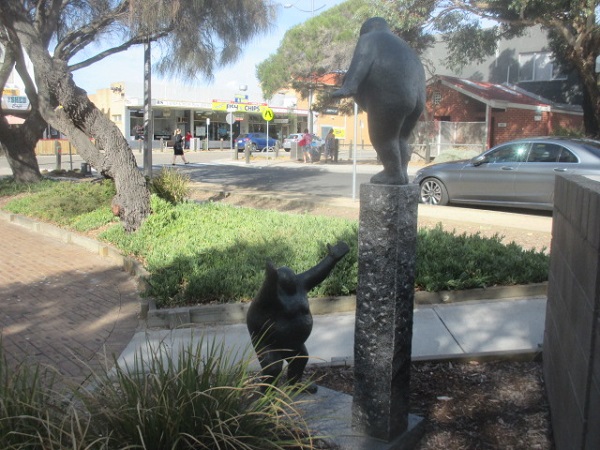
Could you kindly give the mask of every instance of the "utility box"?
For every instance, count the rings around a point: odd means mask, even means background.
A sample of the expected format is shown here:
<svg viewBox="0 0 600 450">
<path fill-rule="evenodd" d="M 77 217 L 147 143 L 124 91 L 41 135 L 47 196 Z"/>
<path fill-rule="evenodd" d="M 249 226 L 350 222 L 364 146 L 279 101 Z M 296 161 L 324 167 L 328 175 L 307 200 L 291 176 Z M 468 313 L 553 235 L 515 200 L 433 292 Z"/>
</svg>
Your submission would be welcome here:
<svg viewBox="0 0 600 450">
<path fill-rule="evenodd" d="M 293 141 L 292 141 L 290 145 L 290 159 L 293 161 L 302 160 L 303 158 L 301 147 L 299 147 L 297 142 Z"/>
</svg>

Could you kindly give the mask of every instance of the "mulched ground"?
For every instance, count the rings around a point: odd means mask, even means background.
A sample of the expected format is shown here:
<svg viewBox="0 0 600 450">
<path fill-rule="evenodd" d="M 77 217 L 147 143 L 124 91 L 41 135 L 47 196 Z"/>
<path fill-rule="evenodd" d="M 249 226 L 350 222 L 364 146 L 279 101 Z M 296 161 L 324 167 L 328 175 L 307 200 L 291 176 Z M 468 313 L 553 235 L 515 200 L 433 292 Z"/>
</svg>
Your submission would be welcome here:
<svg viewBox="0 0 600 450">
<path fill-rule="evenodd" d="M 414 362 L 411 370 L 410 405 L 411 412 L 426 419 L 426 431 L 416 450 L 510 449 L 515 450 L 554 449 L 551 433 L 549 408 L 543 382 L 541 361 L 516 361 L 504 360 L 485 362 Z M 312 367 L 307 369 L 306 375 L 317 379 L 319 385 L 352 395 L 354 379 L 353 368 Z"/>
</svg>

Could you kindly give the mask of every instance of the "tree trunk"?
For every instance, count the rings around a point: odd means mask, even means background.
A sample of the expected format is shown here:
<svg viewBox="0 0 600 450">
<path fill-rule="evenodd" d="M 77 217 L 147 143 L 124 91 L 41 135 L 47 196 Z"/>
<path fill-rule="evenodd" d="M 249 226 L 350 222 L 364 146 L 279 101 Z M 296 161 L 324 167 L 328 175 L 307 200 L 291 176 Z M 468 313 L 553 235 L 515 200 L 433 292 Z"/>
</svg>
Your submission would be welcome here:
<svg viewBox="0 0 600 450">
<path fill-rule="evenodd" d="M 38 162 L 35 153 L 35 149 L 37 142 L 41 136 L 46 123 L 38 112 L 32 111 L 27 119 L 25 123 L 16 128 L 10 128 L 8 124 L 5 120 L 0 120 L 0 141 L 16 182 L 21 183 L 34 183 L 40 181 L 42 177 L 40 173 Z"/>
<path fill-rule="evenodd" d="M 10 26 L 33 63 L 38 94 L 39 110 L 44 119 L 51 125 L 65 134 L 76 147 L 83 158 L 105 176 L 114 179 L 117 193 L 113 201 L 113 209 L 120 217 L 126 231 L 134 231 L 139 227 L 150 212 L 150 196 L 145 179 L 139 170 L 133 154 L 120 130 L 89 100 L 85 92 L 74 83 L 65 61 L 51 57 L 39 34 L 29 21 L 18 2 L 3 0 L 0 4 L 4 25 Z M 95 144 L 90 142 L 90 137 L 95 138 Z"/>
<path fill-rule="evenodd" d="M 77 148 L 80 155 L 103 175 L 114 180 L 117 193 L 113 201 L 113 210 L 119 215 L 126 231 L 136 231 L 150 212 L 150 196 L 145 178 L 139 170 L 134 155 L 120 130 L 99 110 L 89 100 L 85 92 L 75 85 L 63 63 L 53 64 L 50 70 L 40 70 L 40 64 L 36 65 L 36 59 L 31 57 L 37 72 L 48 86 L 54 86 L 54 93 L 61 106 L 48 113 L 47 120 L 51 125 L 65 133 Z M 93 136 L 95 143 L 91 142 L 89 136 Z"/>
</svg>

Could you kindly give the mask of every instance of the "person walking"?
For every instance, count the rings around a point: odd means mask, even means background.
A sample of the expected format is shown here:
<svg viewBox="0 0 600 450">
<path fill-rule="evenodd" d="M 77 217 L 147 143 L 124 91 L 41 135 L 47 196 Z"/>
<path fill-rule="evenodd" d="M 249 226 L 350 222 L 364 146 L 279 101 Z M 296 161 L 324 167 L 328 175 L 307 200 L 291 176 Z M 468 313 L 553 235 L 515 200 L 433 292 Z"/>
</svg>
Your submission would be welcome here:
<svg viewBox="0 0 600 450">
<path fill-rule="evenodd" d="M 327 162 L 331 159 L 333 161 L 334 150 L 335 150 L 336 139 L 332 128 L 330 130 L 327 135 L 325 141 L 325 162 Z"/>
<path fill-rule="evenodd" d="M 189 164 L 184 155 L 184 138 L 181 134 L 181 129 L 176 129 L 174 136 L 174 143 L 173 147 L 174 153 L 172 165 L 175 165 L 177 156 L 181 156 L 181 157 L 185 164 Z"/>
<path fill-rule="evenodd" d="M 187 131 L 185 135 L 185 149 L 190 149 L 190 144 L 192 137 L 192 135 L 190 131 Z"/>
<path fill-rule="evenodd" d="M 302 147 L 304 163 L 308 162 L 312 163 L 311 149 L 312 137 L 309 133 L 307 128 L 306 130 L 305 128 L 304 133 L 302 138 L 298 143 L 298 145 Z"/>
</svg>

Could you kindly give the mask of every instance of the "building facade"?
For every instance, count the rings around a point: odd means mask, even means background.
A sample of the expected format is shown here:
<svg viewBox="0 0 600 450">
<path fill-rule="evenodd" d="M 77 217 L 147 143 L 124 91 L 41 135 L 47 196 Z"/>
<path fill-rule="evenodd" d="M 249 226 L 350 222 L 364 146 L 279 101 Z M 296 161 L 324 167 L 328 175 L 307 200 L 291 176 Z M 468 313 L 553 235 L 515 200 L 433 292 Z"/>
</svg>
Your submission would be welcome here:
<svg viewBox="0 0 600 450">
<path fill-rule="evenodd" d="M 241 134 L 252 132 L 266 132 L 268 127 L 269 135 L 281 141 L 289 134 L 307 127 L 308 110 L 306 105 L 291 92 L 283 91 L 271 102 L 251 101 L 246 93 L 234 94 L 231 99 L 212 98 L 208 90 L 183 89 L 183 96 L 181 87 L 164 87 L 156 84 L 151 91 L 160 93 L 152 96 L 152 116 L 151 127 L 153 139 L 153 148 L 169 145 L 176 129 L 181 129 L 184 136 L 188 131 L 193 135 L 193 148 L 230 148 L 233 139 Z M 135 84 L 122 82 L 112 82 L 108 88 L 100 90 L 89 96 L 92 102 L 117 125 L 134 148 L 144 137 L 144 108 L 142 91 Z M 273 113 L 273 119 L 267 123 L 262 114 L 268 107 Z"/>
<path fill-rule="evenodd" d="M 467 123 L 480 122 L 485 124 L 485 146 L 489 148 L 506 141 L 518 138 L 582 132 L 583 126 L 583 115 L 581 107 L 555 103 L 514 86 L 472 81 L 465 79 L 447 76 L 435 76 L 428 81 L 427 92 L 427 110 L 430 120 L 442 122 L 462 122 Z"/>
</svg>

